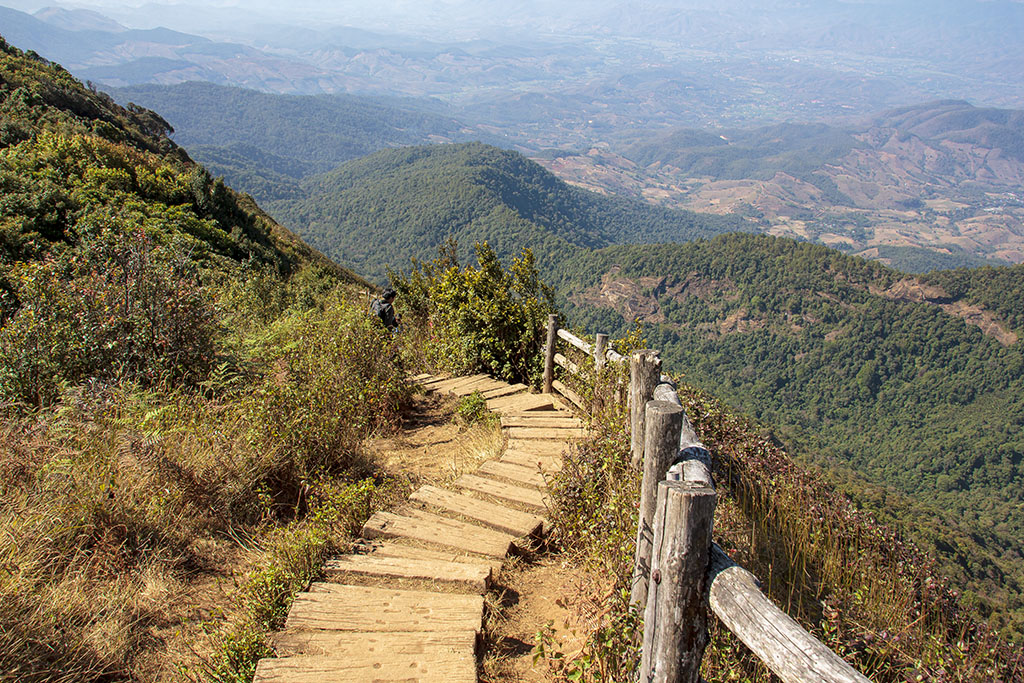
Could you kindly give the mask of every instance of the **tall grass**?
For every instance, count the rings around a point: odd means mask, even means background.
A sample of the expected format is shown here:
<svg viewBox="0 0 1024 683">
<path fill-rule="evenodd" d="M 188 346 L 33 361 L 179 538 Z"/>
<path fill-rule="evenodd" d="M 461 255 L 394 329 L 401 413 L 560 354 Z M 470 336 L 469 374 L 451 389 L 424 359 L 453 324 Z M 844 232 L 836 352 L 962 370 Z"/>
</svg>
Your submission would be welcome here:
<svg viewBox="0 0 1024 683">
<path fill-rule="evenodd" d="M 294 590 L 313 574 L 323 553 L 342 546 L 364 517 L 394 490 L 360 450 L 363 438 L 391 428 L 410 391 L 393 339 L 339 288 L 302 305 L 286 285 L 269 286 L 270 296 L 246 301 L 245 290 L 262 286 L 255 278 L 221 294 L 220 320 L 234 319 L 235 327 L 219 331 L 217 362 L 186 387 L 131 373 L 105 372 L 103 378 L 60 384 L 46 408 L 4 403 L 0 448 L 0 678 L 25 682 L 147 680 L 145 659 L 157 645 L 153 634 L 174 616 L 169 598 L 209 563 L 205 539 L 241 538 L 260 557 L 240 584 L 236 607 L 243 625 L 224 634 L 231 643 L 191 671 L 195 678 L 239 681 L 260 651 L 260 634 L 278 622 Z"/>
</svg>

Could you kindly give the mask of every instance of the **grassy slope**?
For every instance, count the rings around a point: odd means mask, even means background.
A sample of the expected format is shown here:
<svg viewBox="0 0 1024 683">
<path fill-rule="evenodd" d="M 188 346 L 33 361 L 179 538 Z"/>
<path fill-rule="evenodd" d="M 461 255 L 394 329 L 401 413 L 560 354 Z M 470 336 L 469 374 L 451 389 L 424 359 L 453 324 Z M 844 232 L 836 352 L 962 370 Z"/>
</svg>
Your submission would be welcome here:
<svg viewBox="0 0 1024 683">
<path fill-rule="evenodd" d="M 0 572 L 0 677 L 27 682 L 161 680 L 174 670 L 195 679 L 243 680 L 266 649 L 261 634 L 280 623 L 292 594 L 318 573 L 323 555 L 342 545 L 393 487 L 376 472 L 359 448 L 365 434 L 390 428 L 408 391 L 393 339 L 367 317 L 364 302 L 350 291 L 366 283 L 325 258 L 199 167 L 166 137 L 166 122 L 150 111 L 123 108 L 74 80 L 62 68 L 0 42 L 0 304 L 0 528 L 0 557 L 18 572 Z"/>
</svg>

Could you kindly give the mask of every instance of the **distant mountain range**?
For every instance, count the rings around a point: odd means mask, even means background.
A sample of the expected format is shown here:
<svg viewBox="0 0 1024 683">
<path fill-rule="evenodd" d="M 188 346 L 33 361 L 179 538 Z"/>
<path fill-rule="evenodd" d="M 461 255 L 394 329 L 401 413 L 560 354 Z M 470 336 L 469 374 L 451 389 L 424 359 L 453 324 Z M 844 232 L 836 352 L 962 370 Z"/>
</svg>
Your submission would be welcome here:
<svg viewBox="0 0 1024 683">
<path fill-rule="evenodd" d="M 559 177 L 587 189 L 705 213 L 732 214 L 749 221 L 759 231 L 813 241 L 884 262 L 907 272 L 1019 262 L 1024 259 L 1024 111 L 975 107 L 963 101 L 947 100 L 890 110 L 872 116 L 855 125 L 781 124 L 753 129 L 678 129 L 632 134 L 581 152 L 523 150 Z M 209 84 L 191 83 L 170 86 L 148 85 L 112 90 L 116 98 L 163 112 L 175 130 L 175 139 L 215 173 L 264 202 L 305 197 L 302 181 L 372 151 L 406 145 L 477 140 L 508 146 L 508 138 L 454 118 L 449 107 L 430 100 L 352 96 L 281 96 Z"/>
<path fill-rule="evenodd" d="M 107 11 L 121 22 L 95 12 L 50 8 L 31 15 L 4 8 L 0 16 L 7 39 L 59 61 L 75 75 L 109 87 L 200 80 L 286 94 L 346 93 L 439 98 L 451 106 L 452 115 L 526 146 L 583 146 L 654 126 L 745 127 L 783 120 L 812 121 L 847 119 L 905 103 L 956 97 L 1008 107 L 1022 107 L 1024 88 L 1018 77 L 1024 62 L 1024 16 L 1019 2 L 969 0 L 868 2 L 642 3 L 587 3 L 426 3 L 396 12 L 389 6 L 290 4 L 287 10 L 268 3 L 248 3 L 245 9 L 152 3 L 136 8 L 110 6 Z"/>
<path fill-rule="evenodd" d="M 345 95 L 294 96 L 265 94 L 253 90 L 195 82 L 167 86 L 145 85 L 110 90 L 114 98 L 125 104 L 132 102 L 161 112 L 175 130 L 175 140 L 214 173 L 222 176 L 233 186 L 245 190 L 261 202 L 302 196 L 299 180 L 328 171 L 344 162 L 387 147 L 459 141 L 481 137 L 480 133 L 439 112 L 445 107 L 425 101 Z"/>
<path fill-rule="evenodd" d="M 942 101 L 887 111 L 857 125 L 783 124 L 756 129 L 700 130 L 687 129 L 644 135 L 583 154 L 551 153 L 538 159 L 562 178 L 591 189 L 644 197 L 669 206 L 722 213 L 738 213 L 758 220 L 766 233 L 808 239 L 887 262 L 910 271 L 978 264 L 985 258 L 1014 263 L 1024 261 L 1024 111 L 979 108 L 962 101 Z"/>
</svg>

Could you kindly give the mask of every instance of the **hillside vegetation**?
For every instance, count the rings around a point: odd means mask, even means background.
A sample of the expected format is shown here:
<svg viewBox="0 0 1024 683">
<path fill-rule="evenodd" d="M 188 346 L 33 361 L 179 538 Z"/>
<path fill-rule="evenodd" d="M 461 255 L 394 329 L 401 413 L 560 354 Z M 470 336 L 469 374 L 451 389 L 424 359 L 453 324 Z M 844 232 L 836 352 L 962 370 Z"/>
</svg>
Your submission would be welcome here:
<svg viewBox="0 0 1024 683">
<path fill-rule="evenodd" d="M 383 280 L 386 265 L 404 271 L 412 257 L 427 260 L 447 237 L 454 237 L 465 250 L 476 241 L 487 241 L 500 257 L 515 256 L 524 245 L 533 249 L 543 273 L 558 271 L 558 263 L 580 248 L 592 249 L 618 243 L 684 241 L 747 228 L 742 218 L 720 217 L 654 207 L 639 201 L 594 194 L 571 187 L 520 154 L 477 143 L 455 145 L 420 146 L 379 152 L 303 182 L 306 199 L 268 203 L 268 210 L 327 255 L 374 280 Z"/>
<path fill-rule="evenodd" d="M 0 42 L 0 274 L 3 289 L 0 325 L 0 558 L 0 597 L 0 677 L 26 682 L 65 681 L 165 680 L 171 672 L 194 680 L 243 681 L 267 649 L 262 635 L 281 622 L 293 593 L 320 571 L 324 555 L 345 544 L 368 513 L 403 489 L 364 455 L 361 444 L 367 435 L 392 429 L 409 394 L 401 352 L 392 336 L 366 316 L 362 280 L 331 263 L 193 162 L 166 137 L 167 125 L 153 111 L 123 108 L 74 80 L 59 66 Z"/>
<path fill-rule="evenodd" d="M 1024 560 L 1018 551 L 1024 534 L 1024 440 L 1024 359 L 1019 341 L 1008 346 L 932 303 L 903 300 L 904 276 L 885 267 L 818 246 L 762 236 L 730 235 L 692 244 L 615 247 L 580 256 L 565 269 L 574 276 L 560 284 L 569 317 L 588 327 L 616 331 L 639 320 L 649 325 L 649 342 L 692 383 L 712 391 L 774 429 L 795 455 L 830 471 L 864 502 L 907 524 L 912 534 L 945 558 L 946 568 L 969 588 L 969 598 L 1020 628 L 1024 605 Z M 949 300 L 971 299 L 1019 315 L 1020 268 L 978 270 L 978 282 L 995 282 L 994 288 L 970 288 L 972 270 L 936 276 L 935 282 L 963 282 L 962 291 L 950 292 Z M 999 315 L 1006 327 L 1019 318 Z"/>
</svg>

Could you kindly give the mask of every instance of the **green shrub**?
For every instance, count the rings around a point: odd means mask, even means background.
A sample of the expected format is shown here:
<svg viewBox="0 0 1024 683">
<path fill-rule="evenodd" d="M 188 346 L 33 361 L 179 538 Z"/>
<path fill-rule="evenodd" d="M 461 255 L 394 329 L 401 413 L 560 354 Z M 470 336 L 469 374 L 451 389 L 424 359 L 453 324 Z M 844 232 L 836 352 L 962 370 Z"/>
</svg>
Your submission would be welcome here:
<svg viewBox="0 0 1024 683">
<path fill-rule="evenodd" d="M 17 311 L 0 330 L 0 396 L 38 406 L 52 403 L 62 383 L 76 384 L 87 378 L 113 379 L 121 376 L 150 386 L 164 380 L 192 385 L 205 375 L 214 360 L 215 320 L 211 302 L 198 283 L 197 274 L 191 261 L 172 247 L 159 247 L 143 232 L 116 233 L 107 231 L 45 262 L 20 264 L 14 271 Z"/>
<path fill-rule="evenodd" d="M 481 423 L 492 422 L 498 419 L 496 414 L 493 413 L 488 409 L 486 400 L 482 394 L 477 390 L 472 393 L 460 398 L 455 407 L 455 414 L 458 421 L 464 425 L 471 425 Z"/>
<path fill-rule="evenodd" d="M 485 371 L 505 380 L 536 383 L 541 373 L 541 352 L 547 315 L 553 311 L 552 290 L 539 279 L 532 253 L 526 248 L 506 271 L 487 242 L 475 246 L 478 265 L 460 268 L 455 258 L 455 244 L 450 241 L 441 247 L 438 259 L 430 263 L 414 262 L 413 270 L 407 277 L 391 273 L 392 283 L 412 318 L 424 321 L 430 332 L 425 348 L 427 361 L 436 368 L 455 373 Z"/>
<path fill-rule="evenodd" d="M 267 473 L 266 482 L 282 504 L 294 505 L 309 482 L 334 474 L 351 471 L 369 473 L 358 449 L 362 440 L 396 423 L 401 407 L 411 396 L 394 338 L 378 325 L 360 307 L 348 304 L 338 293 L 329 297 L 322 312 L 317 310 L 292 312 L 271 326 L 255 348 L 266 373 L 243 402 L 254 452 L 261 454 Z"/>
</svg>

